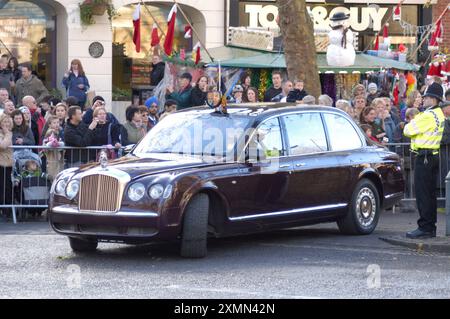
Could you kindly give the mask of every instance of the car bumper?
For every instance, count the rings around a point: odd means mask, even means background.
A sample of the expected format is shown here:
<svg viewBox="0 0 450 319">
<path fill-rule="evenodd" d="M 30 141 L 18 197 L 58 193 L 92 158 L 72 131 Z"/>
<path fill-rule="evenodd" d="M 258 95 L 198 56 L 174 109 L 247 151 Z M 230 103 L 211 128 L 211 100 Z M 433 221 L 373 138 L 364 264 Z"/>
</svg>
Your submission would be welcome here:
<svg viewBox="0 0 450 319">
<path fill-rule="evenodd" d="M 57 233 L 68 236 L 103 241 L 133 243 L 140 243 L 153 241 L 159 239 L 168 239 L 173 236 L 169 233 L 161 232 L 160 225 L 161 218 L 159 214 L 155 212 L 131 211 L 120 211 L 116 213 L 106 213 L 80 212 L 76 206 L 67 205 L 51 207 L 49 214 L 49 221 L 52 227 Z"/>
</svg>

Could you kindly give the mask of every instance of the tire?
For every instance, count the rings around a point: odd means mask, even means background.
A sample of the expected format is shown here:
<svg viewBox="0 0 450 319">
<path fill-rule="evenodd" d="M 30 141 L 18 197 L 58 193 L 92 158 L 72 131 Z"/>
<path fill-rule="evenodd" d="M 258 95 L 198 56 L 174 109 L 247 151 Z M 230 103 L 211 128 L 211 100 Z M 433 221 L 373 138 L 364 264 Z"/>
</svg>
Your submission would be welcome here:
<svg viewBox="0 0 450 319">
<path fill-rule="evenodd" d="M 71 237 L 69 237 L 69 242 L 71 247 L 74 252 L 93 252 L 97 249 L 98 243 L 97 241 L 90 241 L 82 239 Z"/>
<path fill-rule="evenodd" d="M 349 209 L 345 217 L 337 221 L 338 226 L 341 233 L 351 235 L 367 235 L 372 233 L 376 229 L 381 211 L 379 193 L 374 183 L 367 179 L 362 179 L 357 184 L 353 193 Z"/>
<path fill-rule="evenodd" d="M 181 245 L 180 256 L 187 258 L 204 258 L 207 254 L 207 233 L 208 225 L 209 203 L 209 197 L 205 194 L 198 194 L 190 201 L 186 209 L 184 216 L 183 226 L 181 240 Z"/>
</svg>

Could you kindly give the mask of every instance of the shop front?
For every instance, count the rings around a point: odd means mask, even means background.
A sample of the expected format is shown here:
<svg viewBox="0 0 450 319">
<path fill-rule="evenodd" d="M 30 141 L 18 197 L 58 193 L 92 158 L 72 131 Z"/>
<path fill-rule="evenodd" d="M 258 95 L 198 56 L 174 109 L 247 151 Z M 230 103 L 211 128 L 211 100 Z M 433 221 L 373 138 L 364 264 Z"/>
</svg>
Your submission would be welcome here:
<svg viewBox="0 0 450 319">
<path fill-rule="evenodd" d="M 0 55 L 17 56 L 20 64 L 31 63 L 34 71 L 44 82 L 48 89 L 57 89 L 64 97 L 65 89 L 61 83 L 63 77 L 73 59 L 79 59 L 83 65 L 90 82 L 92 90 L 98 95 L 102 95 L 107 102 L 107 107 L 113 108 L 113 96 L 118 99 L 130 93 L 133 88 L 141 92 L 149 89 L 149 80 L 150 64 L 153 51 L 150 46 L 150 34 L 153 23 L 147 8 L 160 24 L 163 30 L 167 28 L 167 16 L 174 2 L 169 0 L 163 1 L 147 1 L 141 9 L 142 23 L 141 27 L 142 41 L 142 49 L 139 54 L 135 51 L 132 39 L 133 28 L 132 15 L 138 0 L 110 0 L 117 12 L 110 21 L 107 13 L 93 18 L 94 24 L 84 25 L 80 16 L 80 0 L 0 0 Z M 193 0 L 178 0 L 179 4 L 198 33 L 190 39 L 184 39 L 184 31 L 187 21 L 180 13 L 177 18 L 175 40 L 176 49 L 189 51 L 199 38 L 209 47 L 219 46 L 224 44 L 224 0 L 205 1 Z M 130 96 L 127 103 L 131 102 Z"/>
<path fill-rule="evenodd" d="M 152 69 L 152 58 L 154 54 L 162 54 L 160 47 L 151 47 L 151 36 L 153 24 L 156 23 L 160 25 L 164 31 L 167 24 L 167 19 L 173 3 L 146 3 L 146 7 L 141 7 L 141 50 L 137 53 L 133 39 L 133 27 L 132 18 L 135 8 L 134 4 L 127 5 L 118 9 L 118 15 L 112 20 L 113 40 L 113 75 L 112 79 L 113 91 L 113 99 L 131 101 L 136 104 L 142 103 L 151 95 L 154 84 L 150 80 L 150 73 Z M 186 6 L 181 6 L 189 19 L 189 23 L 180 12 L 176 15 L 174 48 L 178 53 L 191 51 L 195 41 L 197 41 L 196 34 L 186 38 L 185 31 L 190 22 L 194 27 L 201 41 L 205 41 L 205 18 L 199 10 Z"/>
<path fill-rule="evenodd" d="M 17 58 L 20 64 L 31 64 L 35 73 L 44 83 L 48 88 L 57 87 L 57 67 L 58 63 L 57 46 L 58 39 L 57 35 L 57 31 L 61 32 L 64 28 L 57 21 L 61 19 L 65 20 L 64 15 L 58 16 L 61 8 L 55 1 L 0 1 L 0 51 L 2 55 L 13 56 Z"/>
<path fill-rule="evenodd" d="M 411 0 L 404 3 L 401 8 L 401 20 L 397 22 L 392 21 L 393 12 L 399 1 L 395 0 L 374 0 L 368 5 L 367 1 L 354 0 L 336 1 L 321 1 L 307 0 L 308 9 L 313 20 L 316 37 L 316 47 L 318 52 L 326 51 L 327 44 L 327 35 L 329 28 L 329 19 L 335 12 L 344 12 L 350 15 L 350 26 L 356 37 L 356 51 L 364 51 L 373 44 L 377 34 L 381 35 L 385 24 L 388 23 L 388 30 L 391 44 L 395 46 L 401 44 L 412 46 L 416 44 L 419 37 L 428 30 L 416 26 L 431 24 L 432 18 L 432 6 L 426 7 L 427 0 Z M 271 29 L 276 35 L 280 32 L 277 23 L 278 10 L 275 0 L 256 1 L 248 0 L 226 0 L 230 11 L 227 21 L 228 27 L 242 27 Z M 435 0 L 430 3 L 437 3 Z"/>
</svg>

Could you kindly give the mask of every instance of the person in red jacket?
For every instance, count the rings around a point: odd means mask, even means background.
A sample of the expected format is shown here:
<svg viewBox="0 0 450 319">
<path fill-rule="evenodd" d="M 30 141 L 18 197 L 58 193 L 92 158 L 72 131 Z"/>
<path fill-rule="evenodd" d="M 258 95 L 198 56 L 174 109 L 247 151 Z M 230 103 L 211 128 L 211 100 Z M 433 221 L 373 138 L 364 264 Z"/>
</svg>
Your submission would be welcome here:
<svg viewBox="0 0 450 319">
<path fill-rule="evenodd" d="M 36 100 L 33 96 L 25 96 L 22 100 L 22 105 L 27 107 L 30 111 L 31 115 L 31 127 L 36 143 L 35 145 L 42 145 L 42 132 L 46 122 L 42 114 L 41 115 L 41 110 L 38 106 Z"/>
<path fill-rule="evenodd" d="M 362 124 L 361 127 L 361 128 L 365 133 L 369 139 L 377 143 L 379 143 L 379 141 L 376 137 L 372 135 L 372 127 L 370 125 L 366 124 Z"/>
</svg>

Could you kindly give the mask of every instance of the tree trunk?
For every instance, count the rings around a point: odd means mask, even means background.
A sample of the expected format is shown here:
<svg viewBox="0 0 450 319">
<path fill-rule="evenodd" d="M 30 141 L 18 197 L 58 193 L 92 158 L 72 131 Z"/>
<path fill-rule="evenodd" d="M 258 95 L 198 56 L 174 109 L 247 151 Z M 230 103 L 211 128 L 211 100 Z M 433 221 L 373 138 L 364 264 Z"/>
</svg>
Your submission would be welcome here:
<svg viewBox="0 0 450 319">
<path fill-rule="evenodd" d="M 283 40 L 288 77 L 292 80 L 304 80 L 305 84 L 305 90 L 311 95 L 318 97 L 321 93 L 320 77 L 318 72 L 316 48 L 315 43 L 313 23 L 310 17 L 307 9 L 305 0 L 277 0 L 279 11 L 279 24 Z"/>
</svg>

